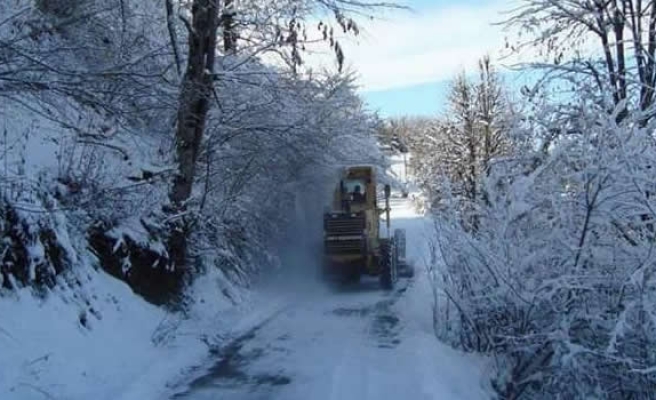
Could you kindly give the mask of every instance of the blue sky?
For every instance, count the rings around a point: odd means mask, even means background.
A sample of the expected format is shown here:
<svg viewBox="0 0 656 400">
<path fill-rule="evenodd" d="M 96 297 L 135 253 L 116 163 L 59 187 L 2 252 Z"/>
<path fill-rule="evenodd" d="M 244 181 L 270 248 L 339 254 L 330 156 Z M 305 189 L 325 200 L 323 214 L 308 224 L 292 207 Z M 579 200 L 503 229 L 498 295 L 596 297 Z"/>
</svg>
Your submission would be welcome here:
<svg viewBox="0 0 656 400">
<path fill-rule="evenodd" d="M 363 92 L 362 95 L 370 109 L 377 110 L 384 117 L 393 117 L 407 115 L 435 115 L 443 111 L 449 86 L 449 81 L 445 80 L 441 81 L 425 83 L 383 90 Z"/>
<path fill-rule="evenodd" d="M 406 0 L 399 3 L 412 7 L 413 11 L 401 11 L 387 12 L 374 21 L 365 21 L 360 24 L 364 33 L 357 38 L 345 40 L 343 44 L 347 59 L 347 65 L 358 73 L 361 93 L 370 108 L 379 110 L 382 116 L 415 115 L 433 115 L 442 112 L 450 81 L 460 70 L 475 71 L 477 59 L 486 54 L 497 60 L 501 59 L 504 41 L 504 33 L 501 27 L 491 24 L 503 20 L 502 12 L 512 8 L 514 0 Z M 509 61 L 505 57 L 502 62 L 496 62 L 501 70 L 505 71 L 502 64 Z"/>
</svg>

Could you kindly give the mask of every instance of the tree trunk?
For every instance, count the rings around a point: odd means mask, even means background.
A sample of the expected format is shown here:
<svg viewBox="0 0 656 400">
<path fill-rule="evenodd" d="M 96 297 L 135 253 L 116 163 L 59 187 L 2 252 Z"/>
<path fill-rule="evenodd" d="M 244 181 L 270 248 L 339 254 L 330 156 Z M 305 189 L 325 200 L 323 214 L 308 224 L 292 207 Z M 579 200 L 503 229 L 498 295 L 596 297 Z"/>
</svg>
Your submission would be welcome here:
<svg viewBox="0 0 656 400">
<path fill-rule="evenodd" d="M 236 34 L 234 23 L 234 4 L 233 0 L 225 0 L 224 9 L 222 13 L 221 20 L 223 28 L 223 44 L 224 50 L 226 54 L 233 54 L 236 50 L 237 32 Z"/>
<path fill-rule="evenodd" d="M 651 5 L 649 14 L 648 35 L 648 47 L 646 57 L 645 81 L 641 87 L 645 89 L 641 96 L 641 106 L 643 111 L 649 109 L 653 103 L 654 99 L 654 90 L 653 86 L 656 82 L 656 78 L 653 76 L 656 69 L 656 61 L 654 57 L 656 56 L 656 2 L 652 2 Z"/>
<path fill-rule="evenodd" d="M 188 61 L 185 73 L 183 77 L 178 109 L 176 137 L 176 150 L 178 169 L 173 181 L 170 197 L 173 215 L 184 214 L 188 201 L 191 197 L 193 186 L 195 167 L 204 131 L 213 86 L 212 77 L 214 66 L 216 43 L 216 33 L 218 21 L 218 9 L 216 0 L 194 0 L 192 8 L 192 21 L 189 33 L 189 46 Z M 170 238 L 169 249 L 172 260 L 176 268 L 184 268 L 186 256 L 188 226 L 186 222 L 182 221 L 173 227 Z"/>
</svg>

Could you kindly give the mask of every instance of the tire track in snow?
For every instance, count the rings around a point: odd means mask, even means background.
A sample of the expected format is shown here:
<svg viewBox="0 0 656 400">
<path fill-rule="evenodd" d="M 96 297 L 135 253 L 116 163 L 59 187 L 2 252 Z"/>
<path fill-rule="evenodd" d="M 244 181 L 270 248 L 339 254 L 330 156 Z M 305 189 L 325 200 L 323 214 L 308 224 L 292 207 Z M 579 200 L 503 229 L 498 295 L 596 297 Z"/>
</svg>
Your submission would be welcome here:
<svg viewBox="0 0 656 400">
<path fill-rule="evenodd" d="M 406 282 L 403 286 L 388 294 L 388 298 L 379 301 L 371 306 L 359 308 L 338 308 L 332 311 L 333 314 L 340 316 L 356 316 L 362 318 L 372 316 L 370 323 L 366 330 L 369 335 L 375 338 L 377 347 L 391 349 L 399 345 L 401 342 L 400 336 L 403 328 L 402 320 L 392 308 L 412 284 L 413 278 L 400 280 L 399 282 Z"/>
<path fill-rule="evenodd" d="M 241 370 L 248 362 L 264 354 L 256 351 L 250 353 L 247 357 L 240 353 L 244 345 L 256 337 L 257 333 L 283 313 L 294 307 L 294 304 L 285 304 L 255 325 L 233 339 L 227 344 L 210 349 L 210 353 L 213 359 L 219 358 L 210 368 L 198 367 L 191 370 L 185 377 L 188 383 L 173 385 L 178 388 L 172 392 L 170 398 L 175 399 L 184 398 L 200 388 L 215 386 L 215 382 L 222 379 L 231 379 L 237 382 L 246 383 L 250 381 L 259 384 L 281 385 L 289 383 L 290 379 L 286 377 L 262 374 L 251 377 Z"/>
<path fill-rule="evenodd" d="M 293 384 L 294 375 L 284 372 L 285 367 L 290 367 L 283 364 L 263 371 L 251 367 L 263 359 L 275 357 L 298 351 L 291 342 L 293 336 L 298 336 L 291 326 L 286 331 L 271 336 L 271 331 L 266 329 L 273 322 L 287 326 L 286 321 L 278 321 L 282 315 L 287 319 L 299 322 L 305 315 L 302 308 L 308 304 L 297 302 L 285 307 L 214 352 L 218 359 L 208 368 L 184 385 L 184 389 L 173 395 L 172 399 L 193 398 L 202 392 L 207 393 L 216 391 L 216 398 L 222 398 L 223 392 L 243 392 L 243 398 L 268 398 L 275 397 L 271 391 L 277 387 Z M 346 301 L 340 295 L 366 296 L 367 302 L 374 300 L 373 304 L 356 307 L 333 307 L 323 312 L 323 318 L 337 318 L 336 323 L 343 318 L 356 318 L 365 321 L 364 335 L 373 339 L 372 347 L 392 348 L 400 343 L 399 334 L 402 328 L 400 320 L 391 308 L 401 297 L 411 283 L 404 279 L 398 282 L 400 287 L 391 292 L 379 294 L 377 290 L 375 297 L 369 298 L 366 289 L 362 291 L 352 288 L 345 288 L 332 293 L 327 297 L 319 298 L 315 306 L 321 308 L 326 306 L 325 302 L 331 303 L 335 300 L 342 302 Z M 304 337 L 304 340 L 316 341 L 317 337 Z"/>
</svg>

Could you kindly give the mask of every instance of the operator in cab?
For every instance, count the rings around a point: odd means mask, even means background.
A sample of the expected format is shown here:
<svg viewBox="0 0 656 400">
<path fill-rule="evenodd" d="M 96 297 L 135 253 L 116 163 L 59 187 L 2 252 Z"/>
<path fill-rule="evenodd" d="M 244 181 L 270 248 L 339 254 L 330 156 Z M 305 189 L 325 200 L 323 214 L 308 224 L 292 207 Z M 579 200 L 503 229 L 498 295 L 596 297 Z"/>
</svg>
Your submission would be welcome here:
<svg viewBox="0 0 656 400">
<path fill-rule="evenodd" d="M 352 201 L 355 202 L 363 202 L 365 201 L 365 197 L 363 193 L 362 192 L 360 185 L 356 185 L 354 188 L 354 192 L 352 194 Z"/>
</svg>

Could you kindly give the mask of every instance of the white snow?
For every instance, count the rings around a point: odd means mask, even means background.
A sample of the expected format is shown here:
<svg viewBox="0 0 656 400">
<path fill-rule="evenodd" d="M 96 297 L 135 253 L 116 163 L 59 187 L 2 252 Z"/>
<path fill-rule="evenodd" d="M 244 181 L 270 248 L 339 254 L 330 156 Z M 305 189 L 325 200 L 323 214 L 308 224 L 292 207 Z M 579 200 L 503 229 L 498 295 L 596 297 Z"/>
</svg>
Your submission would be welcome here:
<svg viewBox="0 0 656 400">
<path fill-rule="evenodd" d="M 359 289 L 336 292 L 316 287 L 310 295 L 304 294 L 256 331 L 253 338 L 245 341 L 237 357 L 228 361 L 227 366 L 203 371 L 194 377 L 209 376 L 209 381 L 197 380 L 188 388 L 183 386 L 178 393 L 187 393 L 181 397 L 194 400 L 215 399 L 273 399 L 298 400 L 311 398 L 316 400 L 419 399 L 485 399 L 490 397 L 486 387 L 483 361 L 469 357 L 438 343 L 430 330 L 429 294 L 423 294 L 414 287 L 408 288 L 408 300 L 402 300 L 388 308 L 386 304 L 393 296 L 380 292 L 377 280 L 364 280 Z M 420 312 L 410 312 L 412 308 L 422 304 L 420 296 L 427 308 L 420 319 L 414 319 Z"/>
<path fill-rule="evenodd" d="M 83 289 L 56 289 L 49 293 L 46 301 L 35 298 L 28 290 L 19 291 L 15 297 L 0 298 L 0 399 L 90 399 L 159 399 L 166 388 L 166 383 L 196 364 L 206 356 L 208 348 L 202 339 L 214 335 L 220 336 L 233 328 L 232 323 L 248 312 L 249 308 L 236 306 L 219 296 L 216 287 L 221 278 L 211 274 L 199 280 L 194 287 L 196 299 L 204 299 L 192 307 L 190 314 L 186 319 L 149 304 L 138 297 L 123 283 L 105 274 L 90 269 L 83 280 Z M 243 299 L 244 304 L 249 304 L 248 299 Z"/>
<path fill-rule="evenodd" d="M 126 286 L 113 279 L 103 275 L 96 275 L 83 282 L 87 292 L 92 294 L 93 305 L 89 307 L 85 299 L 69 290 L 65 291 L 58 289 L 50 293 L 46 301 L 36 299 L 26 290 L 19 292 L 16 298 L 0 298 L 0 313 L 3 334 L 0 338 L 2 352 L 0 358 L 0 399 L 84 398 L 95 397 L 100 393 L 116 393 L 127 378 L 140 372 L 157 354 L 156 348 L 150 344 L 150 331 L 165 314 L 161 311 L 138 300 Z M 85 320 L 87 327 L 82 326 L 81 320 Z"/>
</svg>

